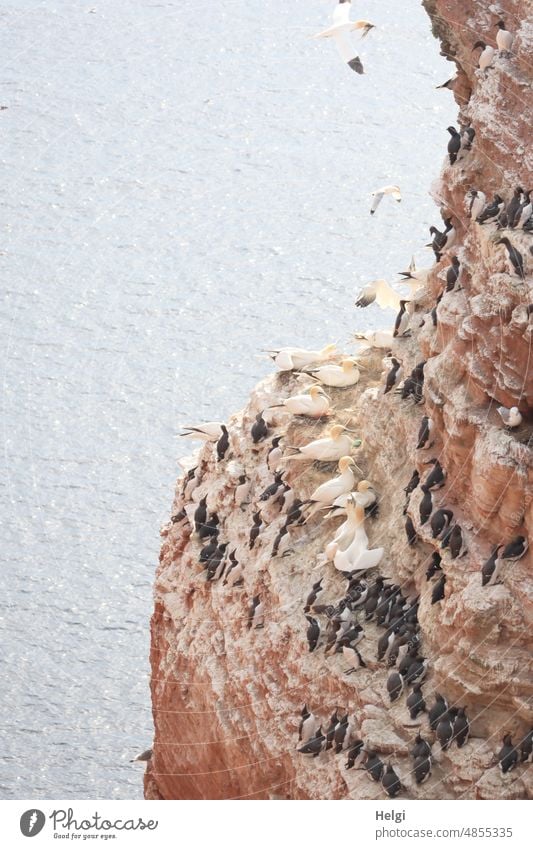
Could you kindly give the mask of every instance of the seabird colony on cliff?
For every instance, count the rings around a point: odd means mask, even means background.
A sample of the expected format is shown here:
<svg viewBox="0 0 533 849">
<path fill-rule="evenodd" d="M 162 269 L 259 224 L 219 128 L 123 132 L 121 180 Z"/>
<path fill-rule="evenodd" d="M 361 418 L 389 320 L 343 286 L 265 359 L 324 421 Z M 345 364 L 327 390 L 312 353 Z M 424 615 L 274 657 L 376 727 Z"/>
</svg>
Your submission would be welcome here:
<svg viewBox="0 0 533 849">
<path fill-rule="evenodd" d="M 242 437 L 224 423 L 214 422 L 184 427 L 181 436 L 206 443 L 200 463 L 186 473 L 180 495 L 180 507 L 171 521 L 198 543 L 198 562 L 208 583 L 221 581 L 230 591 L 244 586 L 250 552 L 260 546 L 267 529 L 275 523 L 276 533 L 270 559 L 282 558 L 315 532 L 341 517 L 312 568 L 323 573 L 312 584 L 303 603 L 303 637 L 311 654 L 323 654 L 327 667 L 339 656 L 343 661 L 342 676 L 389 670 L 382 692 L 385 702 L 417 724 L 418 731 L 409 752 L 415 789 L 431 778 L 437 744 L 441 751 L 469 746 L 470 722 L 464 704 L 469 692 L 453 703 L 440 692 L 429 693 L 432 664 L 424 653 L 418 613 L 424 598 L 374 572 L 385 557 L 385 546 L 371 547 L 367 531 L 378 516 L 379 495 L 360 467 L 365 465 L 364 440 L 356 437 L 348 422 L 335 421 L 337 401 L 347 414 L 342 394 L 357 387 L 367 364 L 363 359 L 374 348 L 384 349 L 382 388 L 371 391 L 417 405 L 425 402 L 425 360 L 406 373 L 404 366 L 410 333 L 425 325 L 438 326 L 438 308 L 443 296 L 463 289 L 460 234 L 468 227 L 494 227 L 493 244 L 505 246 L 512 282 L 516 276 L 524 283 L 526 260 L 505 232 L 533 232 L 531 191 L 516 186 L 510 196 L 502 187 L 489 201 L 483 188 L 470 187 L 465 196 L 466 222 L 451 209 L 441 209 L 445 229 L 429 228 L 436 266 L 418 270 L 413 260 L 399 283 L 409 286 L 409 296 L 403 296 L 384 279 L 366 285 L 355 299 L 357 308 L 375 305 L 398 312 L 393 328 L 356 335 L 365 344 L 357 357 L 342 356 L 333 344 L 314 351 L 290 346 L 266 351 L 280 373 L 279 396 L 256 414 L 249 435 L 250 448 L 274 480 L 257 495 L 251 469 L 246 469 L 232 456 Z M 446 503 L 447 472 L 437 454 L 441 436 L 430 414 L 424 414 L 412 435 L 412 446 L 419 460 L 404 488 L 405 502 L 397 521 L 405 524 L 406 541 L 411 550 L 425 544 L 424 562 L 429 607 L 446 601 L 448 581 L 453 582 L 453 561 L 468 556 L 469 540 L 477 535 L 466 531 Z M 316 759 L 325 751 L 346 756 L 345 769 L 360 768 L 392 798 L 406 791 L 404 780 L 392 764 L 379 758 L 377 741 L 366 742 L 356 715 L 337 707 L 329 717 L 317 717 L 305 703 L 300 713 L 297 752 Z M 226 535 L 226 518 L 208 506 L 212 495 L 201 484 L 210 453 L 234 490 L 233 507 L 249 512 L 250 524 L 245 546 Z M 361 60 L 350 44 L 350 33 L 360 31 L 364 37 L 374 26 L 367 21 L 350 21 L 351 0 L 340 0 L 334 11 L 332 25 L 314 37 L 334 40 L 344 61 L 358 73 L 364 73 Z M 480 570 L 480 585 L 491 588 L 529 550 L 526 536 L 499 541 Z M 507 732 L 495 760 L 504 774 L 533 757 L 533 729 L 515 743 Z M 475 128 L 467 125 L 449 128 L 448 156 L 450 167 L 459 169 L 475 143 Z M 263 596 L 264 586 L 256 583 L 244 616 L 251 633 L 268 625 L 269 608 Z M 508 408 L 499 403 L 489 421 L 516 432 L 523 423 L 520 398 Z M 297 493 L 303 463 L 325 476 L 307 497 Z M 479 40 L 471 50 L 481 49 L 478 62 L 484 77 L 496 57 L 497 49 Z M 496 48 L 507 56 L 512 52 L 513 37 L 501 19 L 496 25 Z M 309 441 L 294 438 L 301 425 L 331 419 L 328 428 Z M 372 215 L 385 195 L 401 201 L 400 187 L 391 184 L 372 193 Z M 335 575 L 346 582 L 344 593 L 330 597 Z M 444 283 L 431 308 L 430 278 Z M 454 88 L 457 77 L 438 88 Z M 427 739 L 421 732 L 425 716 Z"/>
</svg>

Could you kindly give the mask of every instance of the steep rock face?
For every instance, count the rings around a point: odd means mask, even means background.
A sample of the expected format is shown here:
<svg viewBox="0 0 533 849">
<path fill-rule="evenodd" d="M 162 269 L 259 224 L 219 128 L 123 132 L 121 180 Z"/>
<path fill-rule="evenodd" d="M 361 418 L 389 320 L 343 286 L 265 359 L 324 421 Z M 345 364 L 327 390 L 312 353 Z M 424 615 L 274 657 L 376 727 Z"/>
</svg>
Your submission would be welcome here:
<svg viewBox="0 0 533 849">
<path fill-rule="evenodd" d="M 504 246 L 495 244 L 497 226 L 470 221 L 464 194 L 472 188 L 509 199 L 514 186 L 533 187 L 528 147 L 532 122 L 530 57 L 533 44 L 533 22 L 528 2 L 506 2 L 504 20 L 516 34 L 512 58 L 497 54 L 487 73 L 476 70 L 475 42 L 480 38 L 493 45 L 499 5 L 459 0 L 425 0 L 437 36 L 459 70 L 454 92 L 460 109 L 459 122 L 476 130 L 471 150 L 462 150 L 455 165 L 446 164 L 432 191 L 438 206 L 452 219 L 459 238 L 432 270 L 412 321 L 413 337 L 394 341 L 393 352 L 402 360 L 405 374 L 426 359 L 423 403 L 402 400 L 395 392 L 383 396 L 382 351 L 368 350 L 361 356 L 365 369 L 357 387 L 331 391 L 335 420 L 354 429 L 364 444 L 352 450 L 357 463 L 381 496 L 379 517 L 366 523 L 371 545 L 386 548 L 378 572 L 403 586 L 404 595 L 419 596 L 423 654 L 431 660 L 425 698 L 438 689 L 452 702 L 467 707 L 473 737 L 464 748 L 438 752 L 431 780 L 417 788 L 407 748 L 418 730 L 430 738 L 426 717 L 411 722 L 403 698 L 390 707 L 385 685 L 389 670 L 376 660 L 376 641 L 382 632 L 369 622 L 359 650 L 369 666 L 347 676 L 343 655 L 325 656 L 323 646 L 309 654 L 302 605 L 314 581 L 324 575 L 323 602 L 334 602 L 344 594 L 345 582 L 331 563 L 317 567 L 318 558 L 339 522 L 315 519 L 290 531 L 292 553 L 272 559 L 272 544 L 283 522 L 276 504 L 264 510 L 265 529 L 251 552 L 247 541 L 257 498 L 273 480 L 265 459 L 271 436 L 285 431 L 284 446 L 303 445 L 330 426 L 271 411 L 269 440 L 254 448 L 248 435 L 256 413 L 292 393 L 302 382 L 292 374 L 278 374 L 258 385 L 244 411 L 227 422 L 231 437 L 229 458 L 217 463 L 212 444 L 202 449 L 197 460 L 202 479 L 186 507 L 190 519 L 201 496 L 222 520 L 221 540 L 228 541 L 245 568 L 242 587 L 207 582 L 197 561 L 201 546 L 188 523 L 165 525 L 155 591 L 151 657 L 155 733 L 154 756 L 145 776 L 146 798 L 380 798 L 385 794 L 363 771 L 345 769 L 346 753 L 307 759 L 296 752 L 298 717 L 305 701 L 326 725 L 336 706 L 350 714 L 358 735 L 385 760 L 391 758 L 405 785 L 405 796 L 416 798 L 530 798 L 533 781 L 526 764 L 503 777 L 493 761 L 506 731 L 518 739 L 533 723 L 531 640 L 533 589 L 531 553 L 504 568 L 501 583 L 482 589 L 479 571 L 495 545 L 533 532 L 531 451 L 532 411 L 531 325 L 526 306 L 532 301 L 532 235 L 514 230 L 504 231 L 525 258 L 526 280 L 509 273 Z M 419 538 L 415 547 L 405 544 L 403 488 L 416 467 L 423 478 L 434 455 L 447 472 L 446 486 L 434 492 L 434 506 L 450 508 L 464 531 L 468 552 L 454 561 L 443 551 L 443 568 L 447 578 L 444 601 L 434 605 L 424 571 L 436 544 L 419 519 L 420 489 L 413 493 L 409 507 Z M 302 500 L 334 470 L 289 460 L 286 480 Z M 462 271 L 458 286 L 443 295 L 436 309 L 436 327 L 431 316 L 453 254 L 458 255 Z M 495 408 L 517 404 L 525 418 L 521 428 L 505 432 Z M 252 481 L 251 505 L 241 509 L 235 505 L 235 487 L 242 468 Z M 264 628 L 247 628 L 248 604 L 258 594 L 266 607 Z M 418 429 L 424 413 L 433 419 L 432 448 L 416 450 Z M 184 507 L 184 481 L 179 481 L 172 514 Z"/>
</svg>

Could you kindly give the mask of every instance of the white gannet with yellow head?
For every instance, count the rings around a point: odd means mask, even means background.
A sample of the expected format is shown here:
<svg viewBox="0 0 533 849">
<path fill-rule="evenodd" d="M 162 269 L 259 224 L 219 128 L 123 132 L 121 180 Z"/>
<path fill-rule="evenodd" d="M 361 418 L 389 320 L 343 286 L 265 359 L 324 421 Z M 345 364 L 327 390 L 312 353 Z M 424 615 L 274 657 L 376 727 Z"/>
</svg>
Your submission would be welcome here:
<svg viewBox="0 0 533 849">
<path fill-rule="evenodd" d="M 328 415 L 330 410 L 330 402 L 329 398 L 320 385 L 313 384 L 308 391 L 295 395 L 283 400 L 281 404 L 277 405 L 273 405 L 269 408 L 283 407 L 294 415 L 304 415 L 313 418 L 318 418 Z"/>
<path fill-rule="evenodd" d="M 360 378 L 360 373 L 357 361 L 352 358 L 347 358 L 342 360 L 340 364 L 327 364 L 317 368 L 306 370 L 305 373 L 310 375 L 328 387 L 341 388 L 352 386 L 357 384 Z"/>
<path fill-rule="evenodd" d="M 282 459 L 285 461 L 298 460 L 316 460 L 324 462 L 339 461 L 343 456 L 348 454 L 352 447 L 359 447 L 361 441 L 352 439 L 345 426 L 338 424 L 331 427 L 326 437 L 311 442 L 304 446 L 298 447 L 298 453 Z"/>
<path fill-rule="evenodd" d="M 288 347 L 266 351 L 274 362 L 278 369 L 282 371 L 286 371 L 302 369 L 314 363 L 327 361 L 337 355 L 336 343 L 326 345 L 322 350 L 309 350 L 293 347 Z"/>
</svg>

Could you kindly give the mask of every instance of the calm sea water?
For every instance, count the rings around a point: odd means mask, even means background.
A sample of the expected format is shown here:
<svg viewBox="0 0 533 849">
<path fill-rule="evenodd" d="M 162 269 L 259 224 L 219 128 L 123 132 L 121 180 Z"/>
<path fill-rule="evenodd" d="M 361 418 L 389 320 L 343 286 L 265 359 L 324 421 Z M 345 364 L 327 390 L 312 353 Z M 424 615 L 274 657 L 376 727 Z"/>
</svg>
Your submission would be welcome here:
<svg viewBox="0 0 533 849">
<path fill-rule="evenodd" d="M 2 373 L 2 604 L 0 791 L 2 798 L 141 798 L 143 776 L 127 760 L 151 742 L 148 654 L 153 575 L 159 549 L 158 525 L 167 518 L 182 447 L 174 438 L 180 423 L 224 417 L 244 405 L 249 390 L 269 369 L 256 355 L 260 347 L 291 343 L 319 346 L 335 339 L 345 343 L 354 329 L 383 323 L 377 308 L 356 315 L 352 296 L 360 284 L 404 270 L 414 251 L 422 265 L 430 263 L 426 230 L 439 216 L 426 192 L 446 150 L 446 126 L 456 117 L 450 93 L 433 89 L 450 75 L 418 0 L 360 0 L 354 13 L 379 25 L 360 46 L 367 74 L 360 78 L 343 66 L 332 44 L 306 38 L 326 24 L 333 4 L 318 0 L 237 0 L 159 3 L 136 0 L 13 2 L 0 7 L 0 87 L 3 177 L 1 261 L 4 296 L 1 309 Z M 369 192 L 392 181 L 400 184 L 405 196 L 401 206 L 386 198 L 374 219 L 369 216 Z"/>
</svg>

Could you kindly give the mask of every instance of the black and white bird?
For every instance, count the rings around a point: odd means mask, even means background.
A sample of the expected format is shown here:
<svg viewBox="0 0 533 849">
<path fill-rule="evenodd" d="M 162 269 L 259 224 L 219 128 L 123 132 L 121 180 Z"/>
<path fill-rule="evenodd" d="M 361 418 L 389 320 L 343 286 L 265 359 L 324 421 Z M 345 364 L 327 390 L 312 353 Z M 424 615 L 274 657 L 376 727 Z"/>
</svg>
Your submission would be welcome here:
<svg viewBox="0 0 533 849">
<path fill-rule="evenodd" d="M 416 784 L 420 785 L 430 778 L 431 774 L 431 759 L 423 755 L 415 758 L 413 768 Z"/>
<path fill-rule="evenodd" d="M 523 197 L 523 201 L 515 219 L 516 224 L 515 225 L 516 229 L 524 229 L 525 225 L 529 222 L 533 213 L 533 202 L 531 198 L 532 191 L 525 191 Z"/>
<path fill-rule="evenodd" d="M 469 215 L 472 220 L 476 221 L 479 215 L 481 214 L 485 207 L 486 201 L 486 197 L 485 193 L 479 190 L 470 190 L 467 194 L 465 199 Z"/>
<path fill-rule="evenodd" d="M 439 262 L 444 251 L 452 247 L 456 240 L 456 231 L 450 218 L 444 219 L 445 227 L 445 231 L 440 231 L 434 226 L 430 227 L 430 233 L 433 237 L 432 242 L 426 246 L 433 249 L 437 262 Z"/>
<path fill-rule="evenodd" d="M 335 730 L 340 720 L 338 713 L 338 709 L 336 709 L 330 718 L 330 722 L 328 728 L 326 729 L 325 742 L 325 749 L 328 750 L 332 748 L 334 739 Z"/>
<path fill-rule="evenodd" d="M 394 770 L 391 764 L 389 763 L 383 775 L 381 780 L 383 788 L 389 797 L 390 798 L 395 798 L 403 789 L 400 779 Z"/>
<path fill-rule="evenodd" d="M 346 661 L 351 664 L 350 668 L 344 671 L 345 676 L 346 675 L 350 674 L 361 668 L 366 668 L 366 664 L 362 658 L 358 649 L 348 645 L 343 645 L 342 650 L 343 656 Z"/>
<path fill-rule="evenodd" d="M 279 531 L 275 538 L 271 554 L 272 559 L 278 556 L 285 556 L 291 552 L 291 547 L 290 549 L 291 542 L 289 534 L 289 530 L 287 524 L 284 524 Z"/>
<path fill-rule="evenodd" d="M 408 543 L 410 546 L 414 546 L 418 540 L 418 536 L 412 520 L 410 516 L 406 516 L 405 529 Z"/>
<path fill-rule="evenodd" d="M 319 594 L 323 591 L 322 582 L 323 579 L 318 580 L 320 581 L 313 583 L 311 591 L 307 597 L 304 609 L 304 612 L 307 613 L 310 611 L 316 601 Z"/>
<path fill-rule="evenodd" d="M 217 460 L 220 461 L 224 459 L 228 450 L 230 446 L 230 441 L 228 429 L 225 425 L 221 425 L 222 434 L 218 440 L 216 446 Z"/>
<path fill-rule="evenodd" d="M 336 754 L 340 754 L 345 746 L 345 742 L 349 742 L 349 718 L 348 714 L 344 714 L 340 719 L 335 729 L 333 741 Z"/>
<path fill-rule="evenodd" d="M 237 559 L 236 554 L 236 548 L 233 551 L 229 553 L 229 564 L 224 577 L 223 585 L 225 586 L 229 584 L 232 587 L 241 586 L 244 582 L 243 568 Z"/>
<path fill-rule="evenodd" d="M 217 513 L 213 513 L 207 518 L 204 521 L 199 527 L 197 532 L 200 539 L 204 539 L 217 536 L 219 532 L 219 527 L 220 521 Z"/>
<path fill-rule="evenodd" d="M 204 496 L 200 501 L 193 515 L 193 518 L 195 530 L 198 533 L 203 526 L 206 520 L 207 516 L 207 496 Z"/>
<path fill-rule="evenodd" d="M 218 546 L 216 550 L 206 563 L 206 580 L 209 582 L 220 579 L 223 574 L 225 566 L 226 550 L 228 546 L 228 543 L 223 543 Z"/>
<path fill-rule="evenodd" d="M 387 281 L 382 278 L 364 286 L 359 292 L 354 305 L 359 308 L 365 308 L 375 303 L 382 309 L 393 309 L 397 311 L 400 307 L 400 302 L 401 298 L 400 294 L 393 289 Z"/>
<path fill-rule="evenodd" d="M 524 281 L 525 276 L 523 256 L 517 248 L 515 248 L 507 237 L 503 237 L 495 241 L 495 244 L 502 244 L 506 247 L 508 255 L 509 265 L 516 274 L 518 276 Z"/>
<path fill-rule="evenodd" d="M 445 598 L 446 575 L 442 574 L 438 581 L 434 584 L 431 596 L 431 606 L 441 601 Z"/>
<path fill-rule="evenodd" d="M 309 624 L 307 630 L 306 634 L 309 648 L 309 652 L 313 652 L 317 646 L 320 637 L 321 629 L 318 620 L 311 616 L 306 613 L 306 618 Z"/>
<path fill-rule="evenodd" d="M 426 580 L 429 581 L 437 572 L 442 570 L 441 563 L 441 554 L 437 551 L 431 555 L 429 564 L 426 571 Z"/>
<path fill-rule="evenodd" d="M 506 428 L 511 429 L 518 427 L 522 424 L 523 419 L 518 407 L 514 406 L 509 408 L 502 406 L 496 407 L 499 415 Z"/>
<path fill-rule="evenodd" d="M 403 691 L 404 687 L 404 677 L 398 672 L 392 672 L 387 679 L 387 690 L 391 704 L 398 699 Z"/>
<path fill-rule="evenodd" d="M 438 489 L 445 485 L 444 484 L 446 479 L 446 474 L 437 458 L 433 458 L 426 463 L 433 466 L 433 468 L 426 479 L 425 486 L 429 489 Z"/>
<path fill-rule="evenodd" d="M 341 57 L 348 65 L 352 70 L 359 74 L 364 74 L 363 65 L 357 53 L 352 46 L 349 39 L 349 33 L 358 30 L 362 32 L 362 37 L 366 36 L 370 30 L 374 28 L 374 25 L 367 21 L 350 21 L 351 0 L 340 0 L 332 13 L 332 26 L 312 37 L 317 38 L 333 38 Z"/>
<path fill-rule="evenodd" d="M 435 701 L 428 714 L 429 723 L 432 730 L 435 731 L 439 722 L 441 717 L 448 711 L 448 704 L 445 698 L 439 693 L 435 693 Z"/>
<path fill-rule="evenodd" d="M 366 753 L 366 758 L 364 768 L 375 782 L 380 782 L 384 771 L 384 764 L 374 750 L 368 750 Z"/>
<path fill-rule="evenodd" d="M 416 468 L 413 472 L 411 477 L 407 485 L 404 489 L 405 494 L 408 498 L 412 493 L 418 486 L 420 481 L 420 473 Z"/>
<path fill-rule="evenodd" d="M 446 751 L 448 748 L 453 738 L 455 717 L 456 713 L 454 708 L 451 708 L 441 716 L 435 729 L 437 738 L 439 742 L 442 751 Z"/>
<path fill-rule="evenodd" d="M 499 50 L 505 53 L 509 54 L 511 53 L 514 37 L 512 33 L 506 29 L 504 20 L 499 20 L 496 25 L 497 32 L 496 35 L 496 43 Z"/>
<path fill-rule="evenodd" d="M 418 733 L 415 739 L 414 744 L 410 751 L 410 756 L 414 759 L 421 757 L 431 758 L 432 754 L 432 748 L 430 743 L 422 737 L 420 733 Z"/>
<path fill-rule="evenodd" d="M 457 76 L 453 76 L 455 77 L 449 79 L 442 84 L 435 87 L 437 89 L 435 90 L 443 89 L 447 89 L 453 91 L 454 89 L 454 85 L 457 80 Z"/>
<path fill-rule="evenodd" d="M 255 628 L 255 629 L 262 628 L 264 624 L 264 605 L 259 595 L 253 597 L 252 603 L 249 605 L 248 612 L 248 620 L 247 625 L 248 629 Z"/>
<path fill-rule="evenodd" d="M 504 547 L 500 556 L 502 560 L 506 560 L 515 561 L 524 556 L 528 549 L 528 540 L 523 536 L 518 536 Z"/>
<path fill-rule="evenodd" d="M 400 189 L 397 185 L 387 185 L 371 193 L 373 199 L 370 211 L 370 215 L 374 215 L 384 196 L 389 194 L 396 202 L 401 202 L 402 199 Z"/>
<path fill-rule="evenodd" d="M 424 494 L 420 502 L 419 508 L 420 524 L 423 525 L 428 521 L 431 515 L 433 507 L 432 494 L 425 484 L 422 484 L 421 489 Z"/>
<path fill-rule="evenodd" d="M 264 526 L 260 511 L 253 514 L 253 524 L 249 536 L 249 547 L 251 551 L 254 547 L 256 542 Z"/>
<path fill-rule="evenodd" d="M 360 763 L 364 755 L 364 744 L 362 740 L 357 740 L 351 744 L 347 756 L 347 761 L 345 765 L 345 769 L 350 769 L 355 766 L 356 762 Z"/>
<path fill-rule="evenodd" d="M 268 435 L 268 426 L 264 418 L 262 411 L 256 415 L 254 424 L 252 425 L 251 432 L 252 440 L 255 445 L 263 441 Z"/>
<path fill-rule="evenodd" d="M 297 751 L 302 754 L 318 757 L 324 746 L 325 741 L 325 737 L 320 726 L 317 730 L 312 738 L 308 740 L 305 744 L 298 748 Z"/>
<path fill-rule="evenodd" d="M 394 386 L 398 385 L 401 379 L 402 373 L 402 365 L 400 361 L 393 356 L 391 359 L 391 367 L 387 375 L 385 385 L 384 394 L 386 394 L 392 390 Z"/>
<path fill-rule="evenodd" d="M 149 749 L 144 751 L 138 755 L 134 758 L 130 760 L 131 763 L 138 762 L 143 762 L 145 763 L 151 760 L 153 756 L 153 749 Z"/>
<path fill-rule="evenodd" d="M 489 68 L 493 61 L 496 51 L 492 46 L 488 45 L 483 40 L 478 40 L 474 45 L 471 52 L 475 52 L 479 48 L 481 51 L 478 60 L 478 66 L 480 70 L 485 71 Z"/>
<path fill-rule="evenodd" d="M 504 774 L 513 770 L 517 766 L 518 760 L 518 753 L 512 742 L 512 738 L 510 734 L 506 734 L 503 739 L 503 745 L 498 755 L 499 767 L 502 773 Z"/>
<path fill-rule="evenodd" d="M 467 717 L 465 708 L 462 707 L 458 709 L 453 726 L 453 739 L 457 744 L 458 748 L 462 748 L 468 741 L 470 730 L 470 725 Z"/>
<path fill-rule="evenodd" d="M 401 338 L 410 335 L 409 327 L 411 316 L 411 311 L 410 302 L 406 300 L 400 300 L 400 309 L 396 317 L 393 333 L 393 338 Z"/>
<path fill-rule="evenodd" d="M 463 556 L 467 553 L 466 542 L 462 529 L 459 524 L 455 524 L 452 529 L 450 534 L 448 543 L 451 559 L 455 559 Z"/>
<path fill-rule="evenodd" d="M 411 693 L 406 700 L 406 705 L 409 711 L 411 720 L 415 720 L 420 713 L 424 713 L 426 710 L 426 705 L 424 697 L 422 693 L 422 683 L 415 683 Z"/>
<path fill-rule="evenodd" d="M 209 422 L 201 425 L 191 426 L 183 426 L 183 430 L 184 432 L 179 435 L 191 439 L 200 439 L 207 442 L 217 442 L 222 435 L 222 423 L 216 422 Z"/>
<path fill-rule="evenodd" d="M 425 415 L 422 419 L 418 434 L 418 439 L 416 447 L 417 449 L 421 449 L 426 447 L 430 448 L 433 443 L 427 444 L 430 438 L 433 428 L 433 422 L 431 418 Z"/>
<path fill-rule="evenodd" d="M 447 129 L 451 137 L 448 143 L 447 147 L 449 158 L 450 164 L 452 165 L 456 162 L 458 154 L 461 148 L 461 136 L 455 127 L 449 126 Z"/>
<path fill-rule="evenodd" d="M 495 585 L 498 581 L 500 571 L 502 563 L 498 556 L 500 550 L 503 546 L 499 545 L 494 548 L 491 555 L 484 564 L 481 571 L 482 579 L 482 586 L 490 586 Z"/>
<path fill-rule="evenodd" d="M 482 213 L 478 216 L 477 223 L 482 224 L 491 222 L 498 218 L 498 217 L 505 207 L 505 202 L 499 194 L 495 194 L 493 199 L 490 203 L 486 205 Z"/>
<path fill-rule="evenodd" d="M 457 256 L 453 256 L 451 265 L 448 268 L 446 272 L 446 291 L 448 292 L 453 290 L 459 278 L 460 272 L 460 263 Z"/>
<path fill-rule="evenodd" d="M 524 191 L 521 186 L 518 186 L 513 190 L 513 194 L 505 209 L 506 218 L 505 219 L 506 226 L 512 227 L 522 204 L 522 199 Z"/>
<path fill-rule="evenodd" d="M 235 489 L 235 505 L 242 508 L 249 503 L 249 498 L 251 487 L 251 482 L 245 474 L 239 476 L 237 485 Z"/>
<path fill-rule="evenodd" d="M 521 762 L 533 762 L 533 728 L 524 736 L 520 744 Z"/>
<path fill-rule="evenodd" d="M 282 460 L 283 452 L 279 444 L 284 436 L 278 436 L 273 438 L 271 446 L 267 454 L 267 464 L 270 471 L 275 472 L 278 468 L 279 461 Z"/>
<path fill-rule="evenodd" d="M 443 533 L 445 533 L 450 526 L 453 516 L 453 511 L 444 508 L 440 508 L 432 515 L 430 525 L 433 539 L 442 538 Z"/>
<path fill-rule="evenodd" d="M 316 716 L 308 709 L 307 704 L 304 705 L 301 711 L 301 720 L 299 726 L 299 734 L 298 738 L 300 742 L 305 743 L 314 736 L 320 724 Z"/>
</svg>

